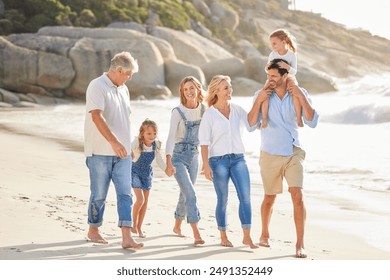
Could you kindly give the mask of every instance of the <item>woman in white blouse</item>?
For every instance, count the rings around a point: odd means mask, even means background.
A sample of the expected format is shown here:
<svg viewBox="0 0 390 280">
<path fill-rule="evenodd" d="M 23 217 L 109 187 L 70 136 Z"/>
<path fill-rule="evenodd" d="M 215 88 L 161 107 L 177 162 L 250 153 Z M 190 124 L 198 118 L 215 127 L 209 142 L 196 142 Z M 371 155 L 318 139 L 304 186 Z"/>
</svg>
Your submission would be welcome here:
<svg viewBox="0 0 390 280">
<path fill-rule="evenodd" d="M 253 242 L 250 235 L 251 221 L 250 180 L 248 168 L 244 156 L 245 151 L 241 136 L 242 128 L 246 127 L 250 131 L 256 130 L 256 126 L 250 128 L 247 117 L 247 113 L 243 108 L 238 105 L 230 103 L 233 91 L 231 85 L 231 81 L 229 76 L 218 75 L 213 77 L 208 87 L 208 94 L 206 102 L 209 107 L 205 112 L 200 125 L 199 134 L 199 139 L 201 147 L 201 153 L 204 166 L 204 172 L 206 179 L 213 181 L 214 187 L 217 195 L 216 218 L 221 240 L 221 245 L 227 247 L 233 247 L 226 234 L 227 226 L 227 213 L 228 191 L 229 179 L 231 179 L 236 189 L 239 200 L 239 216 L 243 232 L 243 243 L 253 249 L 258 248 Z"/>
<path fill-rule="evenodd" d="M 173 230 L 178 236 L 183 237 L 181 230 L 182 221 L 186 218 L 193 231 L 195 245 L 200 245 L 205 243 L 201 236 L 198 227 L 198 223 L 200 219 L 200 213 L 197 204 L 197 199 L 194 185 L 197 179 L 199 164 L 199 154 L 198 150 L 199 142 L 198 134 L 200 122 L 206 107 L 202 104 L 203 98 L 201 83 L 194 76 L 188 76 L 183 79 L 180 84 L 180 105 L 173 109 L 171 114 L 170 127 L 166 147 L 166 172 L 168 176 L 174 174 L 180 188 L 180 192 L 175 214 L 175 224 Z"/>
</svg>

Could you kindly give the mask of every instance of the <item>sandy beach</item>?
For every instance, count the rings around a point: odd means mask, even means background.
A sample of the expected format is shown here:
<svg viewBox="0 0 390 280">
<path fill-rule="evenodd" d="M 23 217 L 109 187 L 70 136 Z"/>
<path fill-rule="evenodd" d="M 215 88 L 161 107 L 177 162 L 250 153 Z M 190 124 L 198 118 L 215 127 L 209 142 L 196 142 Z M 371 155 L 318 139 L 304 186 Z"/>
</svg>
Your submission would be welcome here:
<svg viewBox="0 0 390 280">
<path fill-rule="evenodd" d="M 200 176 L 197 185 L 198 198 L 202 219 L 199 224 L 203 238 L 206 242 L 205 246 L 194 247 L 189 225 L 183 225 L 183 231 L 187 238 L 179 238 L 173 234 L 172 229 L 174 221 L 173 215 L 178 195 L 178 187 L 173 177 L 167 177 L 156 167 L 154 185 L 151 193 L 149 206 L 144 224 L 145 239 L 136 239 L 145 243 L 145 247 L 138 251 L 122 249 L 120 245 L 120 230 L 116 227 L 117 219 L 114 188 L 110 189 L 102 232 L 109 242 L 109 245 L 97 245 L 86 241 L 87 217 L 86 213 L 89 194 L 88 172 L 84 163 L 85 159 L 80 146 L 50 139 L 46 139 L 44 135 L 29 135 L 2 125 L 0 132 L 0 221 L 0 260 L 196 260 L 295 260 L 294 253 L 295 233 L 290 199 L 287 191 L 278 197 L 271 225 L 272 247 L 253 250 L 241 244 L 242 234 L 239 223 L 237 211 L 237 198 L 233 187 L 231 188 L 229 214 L 230 227 L 228 233 L 235 248 L 226 248 L 219 246 L 219 236 L 214 219 L 215 194 L 211 183 Z M 313 221 L 334 219 L 339 221 L 356 219 L 352 211 L 350 217 L 327 211 L 311 210 L 312 201 L 306 199 L 308 211 L 306 234 L 306 246 L 309 256 L 306 260 L 390 260 L 390 253 L 371 246 L 359 238 L 334 230 L 315 225 Z M 252 237 L 257 243 L 260 235 L 260 224 L 259 209 L 263 192 L 259 182 L 252 182 L 252 198 L 253 218 Z M 251 166 L 251 172 L 258 169 Z"/>
</svg>

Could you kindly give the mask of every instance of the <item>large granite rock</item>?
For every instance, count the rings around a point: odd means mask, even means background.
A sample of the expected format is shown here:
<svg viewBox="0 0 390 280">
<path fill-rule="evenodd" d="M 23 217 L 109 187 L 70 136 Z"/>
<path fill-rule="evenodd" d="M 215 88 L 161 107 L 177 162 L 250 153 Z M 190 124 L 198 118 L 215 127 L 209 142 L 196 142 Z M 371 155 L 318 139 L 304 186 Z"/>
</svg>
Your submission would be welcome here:
<svg viewBox="0 0 390 280">
<path fill-rule="evenodd" d="M 192 30 L 179 31 L 157 26 L 147 26 L 144 30 L 140 24 L 117 23 L 108 28 L 80 28 L 61 26 L 41 28 L 36 34 L 13 34 L 7 37 L 0 37 L 0 87 L 7 91 L 7 100 L 2 93 L 0 102 L 6 103 L 12 106 L 30 106 L 30 104 L 58 104 L 58 98 L 69 97 L 84 100 L 86 89 L 90 81 L 108 70 L 110 60 L 115 53 L 129 50 L 139 62 L 139 71 L 128 83 L 132 98 L 166 98 L 179 95 L 179 84 L 182 78 L 189 75 L 197 77 L 206 89 L 209 80 L 216 74 L 230 75 L 235 84 L 236 92 L 242 95 L 251 95 L 266 79 L 264 68 L 268 59 L 247 41 L 243 39 L 237 42 L 234 56 L 213 39 L 209 39 Z M 336 88 L 331 78 L 323 73 L 301 65 L 297 78 L 301 86 L 306 87 L 311 93 L 332 91 Z M 208 14 L 204 1 L 200 0 L 194 2 L 203 13 Z M 235 28 L 235 24 L 230 23 L 230 28 Z M 230 13 L 224 7 L 223 13 Z M 49 98 L 36 98 L 43 95 Z"/>
<path fill-rule="evenodd" d="M 1 76 L 0 83 L 0 87 L 15 91 L 25 92 L 28 90 L 39 93 L 63 96 L 60 90 L 67 88 L 71 83 L 75 75 L 72 63 L 68 58 L 63 56 L 45 52 L 33 50 L 17 46 L 0 36 L 0 59 L 1 57 L 0 70 Z M 53 89 L 51 91 L 46 89 Z"/>
<path fill-rule="evenodd" d="M 230 76 L 230 78 L 240 77 L 245 76 L 245 67 L 243 62 L 240 58 L 233 57 L 229 58 L 216 60 L 213 60 L 206 64 L 202 67 L 204 73 L 207 81 L 210 81 L 214 75 L 216 75 L 220 74 Z"/>
<path fill-rule="evenodd" d="M 201 67 L 207 63 L 213 60 L 219 59 L 230 58 L 234 56 L 223 48 L 215 43 L 201 36 L 197 33 L 191 30 L 188 30 L 184 32 L 178 31 L 163 27 L 151 27 L 149 30 L 149 34 L 162 39 L 168 42 L 173 48 L 177 58 L 183 62 Z"/>
</svg>

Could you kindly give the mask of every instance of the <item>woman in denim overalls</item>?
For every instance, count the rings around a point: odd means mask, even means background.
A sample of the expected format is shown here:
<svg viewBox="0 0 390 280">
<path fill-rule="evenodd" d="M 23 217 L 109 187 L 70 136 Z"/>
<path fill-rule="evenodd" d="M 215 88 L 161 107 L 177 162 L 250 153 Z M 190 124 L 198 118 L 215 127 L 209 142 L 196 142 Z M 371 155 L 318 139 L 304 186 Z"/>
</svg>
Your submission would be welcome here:
<svg viewBox="0 0 390 280">
<path fill-rule="evenodd" d="M 199 156 L 198 147 L 199 145 L 198 132 L 200 121 L 204 111 L 202 88 L 200 82 L 194 77 L 190 76 L 184 78 L 180 84 L 180 98 L 181 104 L 172 110 L 169 133 L 166 146 L 166 163 L 167 167 L 166 172 L 168 176 L 174 174 L 180 188 L 180 194 L 175 213 L 175 225 L 173 229 L 174 233 L 182 237 L 184 236 L 181 231 L 181 225 L 183 220 L 187 217 L 187 222 L 191 225 L 195 241 L 194 244 L 199 245 L 204 244 L 197 225 L 200 219 L 200 215 L 197 203 L 196 193 L 194 187 L 197 178 L 199 165 Z"/>
</svg>

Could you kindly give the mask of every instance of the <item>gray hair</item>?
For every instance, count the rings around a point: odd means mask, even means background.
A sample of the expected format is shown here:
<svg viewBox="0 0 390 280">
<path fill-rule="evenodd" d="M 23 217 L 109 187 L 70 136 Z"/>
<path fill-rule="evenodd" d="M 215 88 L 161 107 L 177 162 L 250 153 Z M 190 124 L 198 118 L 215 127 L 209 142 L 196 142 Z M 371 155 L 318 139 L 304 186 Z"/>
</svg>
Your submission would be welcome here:
<svg viewBox="0 0 390 280">
<path fill-rule="evenodd" d="M 118 53 L 111 59 L 110 70 L 115 71 L 119 68 L 121 68 L 125 71 L 129 71 L 130 70 L 134 73 L 138 73 L 138 63 L 136 59 L 128 52 L 123 51 L 125 52 Z"/>
</svg>

